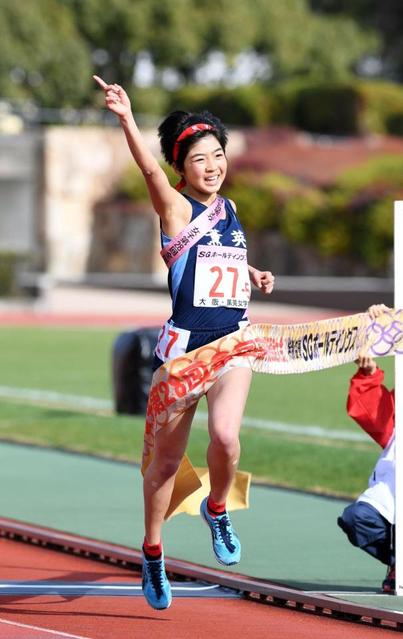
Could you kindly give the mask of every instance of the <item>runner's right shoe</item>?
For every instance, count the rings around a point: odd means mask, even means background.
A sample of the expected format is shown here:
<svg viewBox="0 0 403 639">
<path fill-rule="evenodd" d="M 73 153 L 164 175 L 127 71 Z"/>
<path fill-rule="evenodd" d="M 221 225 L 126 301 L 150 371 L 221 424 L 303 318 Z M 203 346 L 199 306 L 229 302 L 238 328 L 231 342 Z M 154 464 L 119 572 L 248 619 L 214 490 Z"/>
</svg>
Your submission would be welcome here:
<svg viewBox="0 0 403 639">
<path fill-rule="evenodd" d="M 171 587 L 166 575 L 164 561 L 164 554 L 161 558 L 151 560 L 146 558 L 143 553 L 142 587 L 144 596 L 151 607 L 158 610 L 162 610 L 168 608 L 171 604 L 172 600 Z"/>
</svg>

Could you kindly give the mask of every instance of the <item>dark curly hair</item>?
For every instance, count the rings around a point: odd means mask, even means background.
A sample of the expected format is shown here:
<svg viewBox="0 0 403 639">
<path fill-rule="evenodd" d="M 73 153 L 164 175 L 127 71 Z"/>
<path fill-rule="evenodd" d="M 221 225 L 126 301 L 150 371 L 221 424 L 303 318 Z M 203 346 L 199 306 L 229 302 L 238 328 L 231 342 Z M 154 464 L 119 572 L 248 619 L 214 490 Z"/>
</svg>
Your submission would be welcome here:
<svg viewBox="0 0 403 639">
<path fill-rule="evenodd" d="M 180 142 L 178 156 L 176 160 L 176 165 L 179 170 L 183 170 L 184 161 L 188 152 L 190 147 L 196 142 L 207 135 L 214 135 L 225 152 L 228 138 L 227 130 L 219 118 L 206 111 L 198 113 L 193 113 L 182 111 L 174 111 L 168 115 L 158 128 L 158 134 L 160 139 L 161 149 L 166 160 L 171 166 L 175 161 L 173 155 L 173 151 L 175 143 L 182 132 L 191 125 L 201 123 L 210 125 L 213 129 L 207 130 L 197 131 Z"/>
</svg>

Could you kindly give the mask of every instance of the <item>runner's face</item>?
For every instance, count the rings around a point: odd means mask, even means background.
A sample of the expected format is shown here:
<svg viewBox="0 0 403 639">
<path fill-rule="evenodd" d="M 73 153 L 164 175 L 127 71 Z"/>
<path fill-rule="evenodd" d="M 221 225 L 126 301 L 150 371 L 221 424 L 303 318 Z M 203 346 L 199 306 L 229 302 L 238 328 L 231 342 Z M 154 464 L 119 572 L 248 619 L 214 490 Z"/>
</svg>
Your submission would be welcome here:
<svg viewBox="0 0 403 639">
<path fill-rule="evenodd" d="M 188 188 L 192 189 L 197 192 L 205 194 L 212 194 L 218 192 L 225 178 L 227 170 L 227 160 L 224 151 L 216 137 L 212 135 L 207 135 L 190 147 L 184 162 L 184 174 Z"/>
</svg>

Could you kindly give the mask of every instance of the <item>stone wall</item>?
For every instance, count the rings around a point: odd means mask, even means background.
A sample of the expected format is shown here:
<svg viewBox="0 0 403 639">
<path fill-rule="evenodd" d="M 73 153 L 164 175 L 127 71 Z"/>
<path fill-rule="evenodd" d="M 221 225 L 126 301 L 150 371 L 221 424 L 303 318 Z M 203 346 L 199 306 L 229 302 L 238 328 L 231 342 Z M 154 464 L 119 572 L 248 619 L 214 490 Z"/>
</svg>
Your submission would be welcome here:
<svg viewBox="0 0 403 639">
<path fill-rule="evenodd" d="M 56 279 L 81 279 L 86 272 L 92 234 L 94 208 L 98 202 L 107 198 L 114 192 L 121 176 L 131 159 L 123 134 L 119 128 L 49 127 L 44 134 L 44 169 L 45 179 L 44 206 L 45 230 L 47 253 L 47 272 Z M 155 136 L 144 133 L 148 143 L 152 150 L 157 150 L 157 140 Z"/>
<path fill-rule="evenodd" d="M 111 270 L 115 272 L 128 269 L 127 257 L 132 249 L 139 259 L 132 261 L 129 266 L 139 273 L 166 271 L 159 254 L 158 218 L 148 206 L 129 215 L 117 209 L 118 203 L 111 209 L 101 212 L 102 202 L 108 201 L 114 192 L 122 174 L 132 160 L 122 131 L 118 128 L 63 127 L 48 127 L 44 132 L 44 230 L 46 250 L 46 270 L 54 279 L 81 279 L 89 269 L 93 271 L 109 263 Z M 228 149 L 228 155 L 237 155 L 244 150 L 244 136 L 237 132 L 231 132 L 231 139 Z M 155 131 L 142 131 L 147 144 L 154 154 L 159 158 L 159 142 Z M 98 240 L 94 230 L 99 230 L 105 241 L 98 251 L 94 243 Z M 110 255 L 105 254 L 109 240 L 112 250 Z M 99 212 L 100 218 L 95 221 L 94 210 Z M 122 243 L 120 248 L 115 244 L 119 236 Z M 111 235 L 109 239 L 104 237 L 109 228 Z M 141 263 L 142 254 L 145 262 Z"/>
<path fill-rule="evenodd" d="M 166 268 L 160 256 L 159 225 L 159 219 L 149 203 L 135 203 L 118 198 L 110 201 L 102 202 L 96 206 L 94 212 L 90 247 L 87 264 L 87 273 L 106 273 L 145 274 L 166 273 Z"/>
<path fill-rule="evenodd" d="M 40 250 L 40 232 L 42 185 L 42 158 L 43 140 L 40 133 L 27 132 L 17 135 L 0 135 L 0 252 L 11 252 L 22 255 L 35 256 Z"/>
</svg>

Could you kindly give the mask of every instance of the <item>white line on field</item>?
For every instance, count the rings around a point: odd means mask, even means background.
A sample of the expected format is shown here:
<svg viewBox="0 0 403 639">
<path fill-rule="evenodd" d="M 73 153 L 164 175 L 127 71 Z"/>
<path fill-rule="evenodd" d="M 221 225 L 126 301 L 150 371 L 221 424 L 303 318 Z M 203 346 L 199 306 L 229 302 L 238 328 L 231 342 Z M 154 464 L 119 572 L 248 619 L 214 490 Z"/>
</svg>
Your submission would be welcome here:
<svg viewBox="0 0 403 639">
<path fill-rule="evenodd" d="M 36 402 L 44 402 L 57 404 L 61 404 L 73 407 L 84 408 L 97 410 L 112 410 L 112 404 L 110 400 L 77 395 L 67 394 L 49 390 L 33 389 L 21 388 L 5 386 L 0 386 L 0 397 L 7 399 L 23 399 Z"/>
<path fill-rule="evenodd" d="M 10 590 L 8 589 L 38 591 L 43 590 L 45 591 L 61 589 L 65 591 L 72 590 L 76 591 L 79 590 L 97 590 L 101 592 L 106 590 L 127 591 L 142 591 L 142 586 L 140 585 L 104 584 L 82 583 L 71 584 L 50 582 L 44 584 L 40 584 L 32 582 L 19 583 L 11 582 L 0 583 L 0 590 Z M 187 586 L 182 586 L 172 585 L 172 590 L 177 591 L 187 591 L 194 592 L 215 590 L 220 588 L 220 586 L 215 584 L 216 585 L 202 586 L 195 585 L 191 587 Z"/>
<path fill-rule="evenodd" d="M 56 391 L 22 388 L 0 385 L 0 398 L 24 400 L 31 402 L 44 402 L 74 409 L 113 411 L 113 403 L 109 400 L 85 396 L 60 393 Z M 317 425 L 310 426 L 273 421 L 245 416 L 242 423 L 246 427 L 250 427 L 270 431 L 330 440 L 353 441 L 368 441 L 368 436 L 363 433 L 343 430 L 330 430 Z M 199 422 L 208 420 L 205 412 L 197 411 L 195 418 Z"/>
<path fill-rule="evenodd" d="M 378 591 L 368 591 L 364 592 L 350 591 L 352 592 L 344 591 L 312 591 L 304 590 L 304 594 L 311 594 L 331 596 L 343 596 L 348 597 L 352 596 L 357 597 L 362 597 L 375 596 L 378 598 L 384 598 L 386 601 L 392 595 L 388 594 L 385 594 Z"/>
<path fill-rule="evenodd" d="M 91 639 L 88 637 L 86 637 L 58 631 L 48 629 L 31 625 L 16 622 L 2 619 L 0 617 L 0 624 L 6 624 L 12 626 L 28 629 L 50 634 L 56 637 L 66 637 L 69 639 Z"/>
<path fill-rule="evenodd" d="M 353 432 L 342 430 L 330 430 L 316 425 L 308 426 L 272 421 L 249 417 L 245 416 L 241 425 L 255 428 L 277 432 L 308 436 L 325 439 L 349 441 L 369 441 L 368 436 L 360 432 Z M 207 414 L 200 414 L 203 418 L 207 418 Z M 199 413 L 197 413 L 196 418 L 198 417 Z"/>
</svg>

